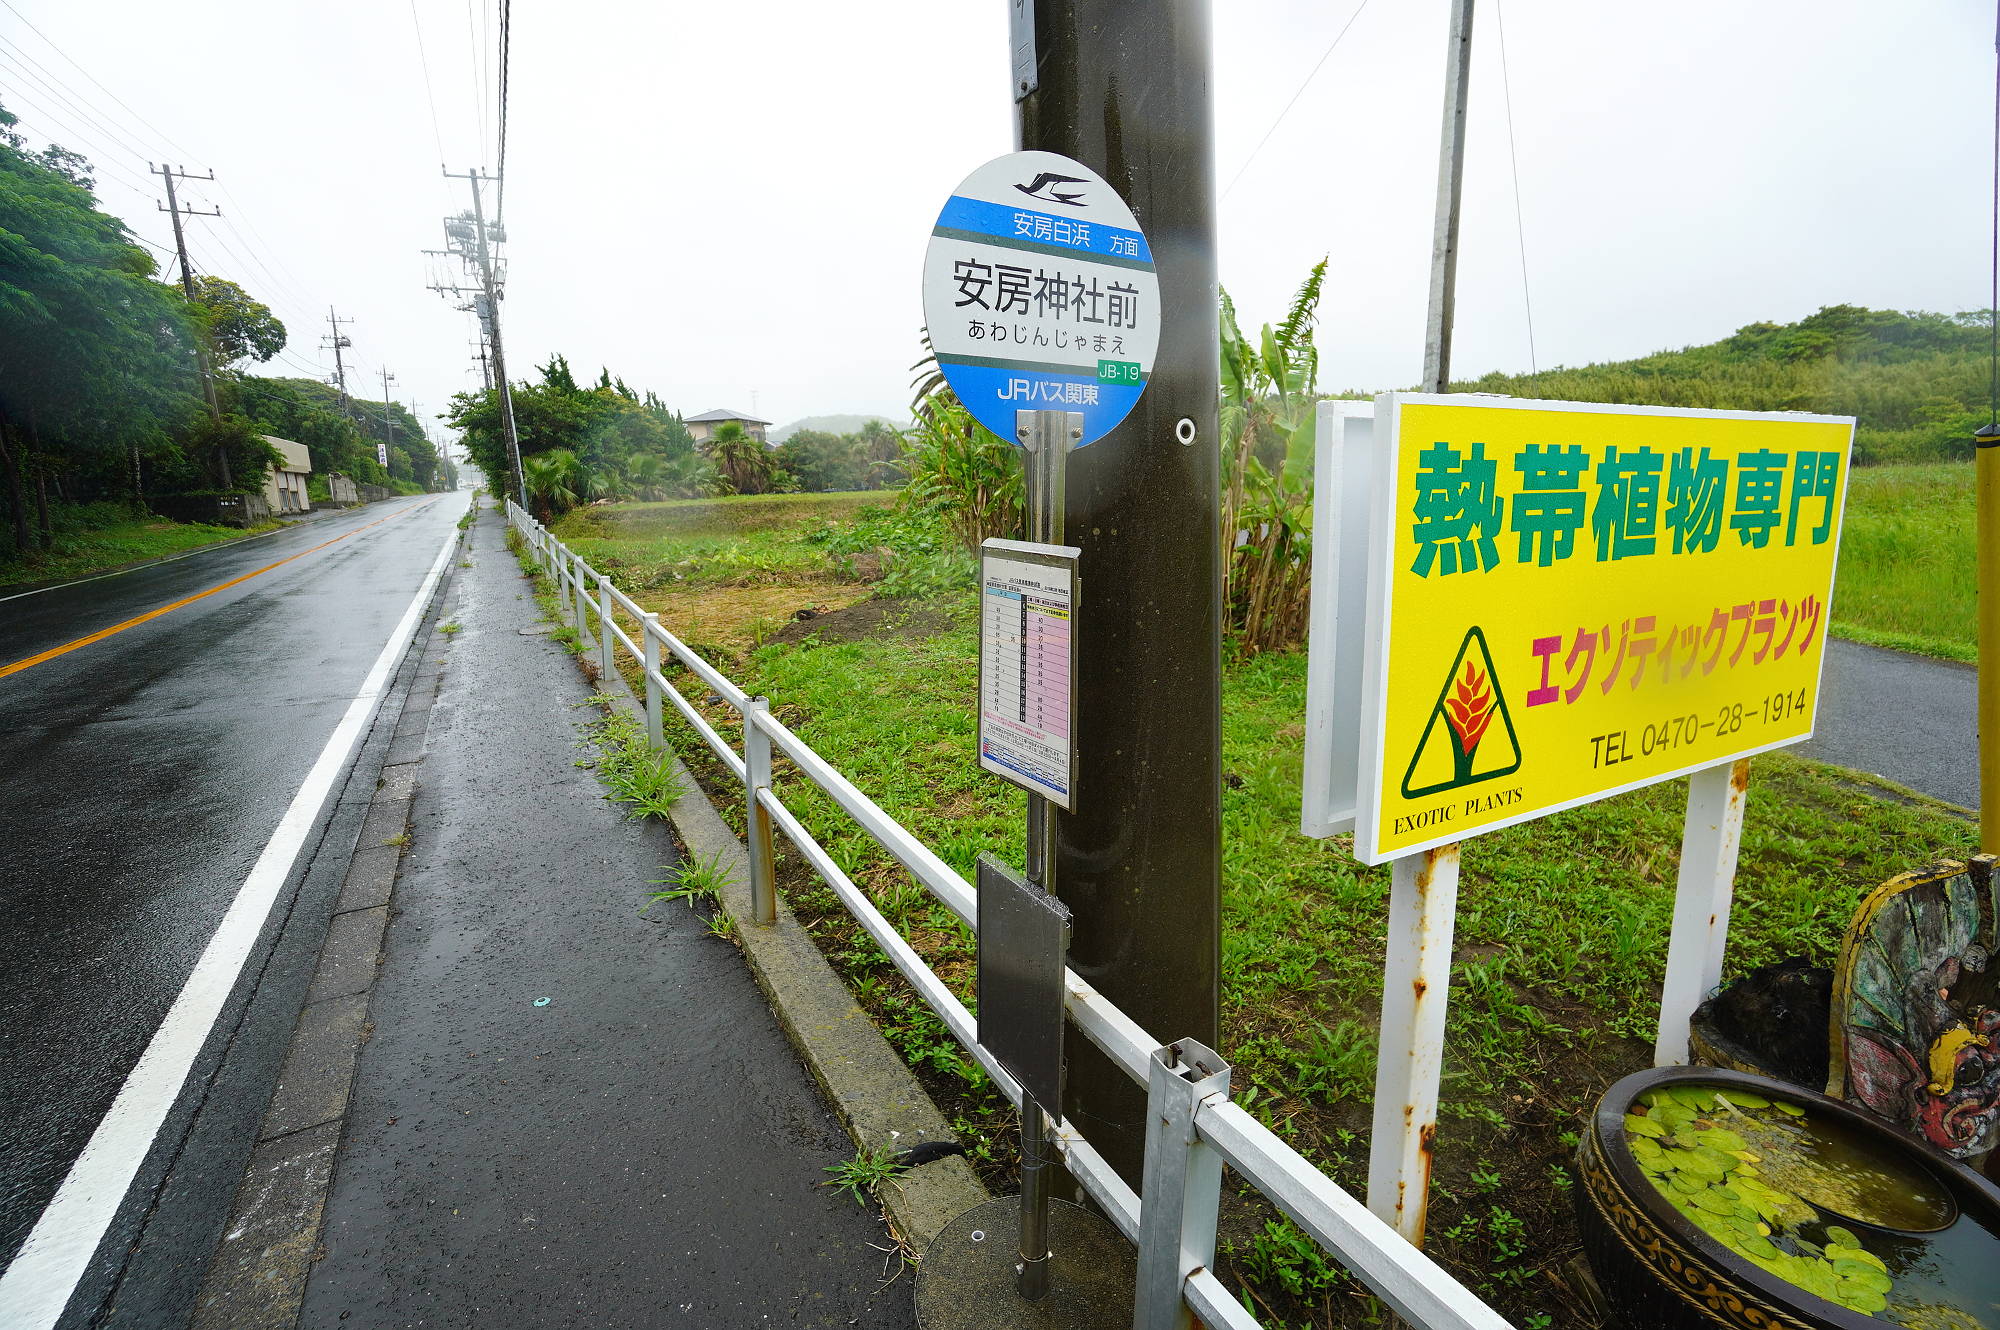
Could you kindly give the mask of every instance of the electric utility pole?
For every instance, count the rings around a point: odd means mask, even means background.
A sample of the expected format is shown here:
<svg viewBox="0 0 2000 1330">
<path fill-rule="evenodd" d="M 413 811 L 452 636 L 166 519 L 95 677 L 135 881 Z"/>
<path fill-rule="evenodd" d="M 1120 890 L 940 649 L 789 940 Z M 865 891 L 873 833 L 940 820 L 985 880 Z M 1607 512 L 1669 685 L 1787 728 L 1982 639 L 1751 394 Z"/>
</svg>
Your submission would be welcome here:
<svg viewBox="0 0 2000 1330">
<path fill-rule="evenodd" d="M 1454 0 L 1449 31 L 1444 111 L 1437 194 L 1422 389 L 1434 393 L 1448 393 L 1450 356 L 1455 307 L 1455 281 L 1465 145 L 1466 104 L 1471 60 L 1474 0 Z"/>
<path fill-rule="evenodd" d="M 1130 205 L 1152 246 L 1164 319 L 1148 388 L 1121 426 L 1068 458 L 1066 539 L 1079 548 L 1093 608 L 1077 622 L 1076 787 L 1092 793 L 1056 821 L 1054 890 L 1073 913 L 1069 966 L 1157 1038 L 1219 1044 L 1221 552 L 1218 539 L 1219 458 L 1210 3 L 1206 0 L 1035 0 L 1032 41 L 1011 91 L 1017 104 L 1017 147 L 1063 153 L 1100 173 Z M 1126 1181 L 1138 1187 L 1146 1123 L 1144 1092 L 1088 1043 L 1072 1039 L 1064 1116 L 1080 1124 Z"/>
<path fill-rule="evenodd" d="M 339 318 L 330 304 L 327 320 L 332 328 L 331 334 L 321 340 L 323 347 L 330 346 L 334 353 L 336 364 L 336 379 L 343 413 L 353 424 L 353 414 L 346 384 L 342 349 L 352 346 L 351 339 L 340 332 L 340 325 L 353 322 L 353 318 Z"/>
<path fill-rule="evenodd" d="M 395 433 L 392 409 L 393 404 L 390 400 L 389 384 L 396 381 L 396 377 L 384 367 L 380 371 L 383 383 L 384 398 L 383 403 L 387 442 L 381 447 L 381 461 L 386 470 L 389 465 L 390 459 L 390 450 L 393 446 Z"/>
<path fill-rule="evenodd" d="M 482 180 L 493 180 L 493 176 L 485 176 L 476 168 L 470 168 L 465 174 L 444 172 L 447 178 L 466 179 L 470 182 L 473 208 L 472 246 L 470 250 L 461 250 L 461 256 L 476 261 L 481 290 L 475 301 L 483 320 L 485 335 L 492 356 L 492 377 L 498 386 L 504 432 L 516 479 L 519 501 L 524 509 L 529 505 L 511 396 L 511 386 L 507 378 L 498 305 L 501 286 L 495 275 L 480 186 Z"/>
<path fill-rule="evenodd" d="M 1411 1049 L 1442 1047 L 1446 1010 L 1442 984 L 1432 993 L 1425 977 L 1425 955 L 1451 957 L 1460 864 L 1460 845 L 1448 843 L 1396 860 L 1392 868 L 1389 914 L 1390 959 L 1384 971 L 1380 1029 L 1385 1032 L 1378 1054 L 1367 1191 L 1368 1208 L 1416 1247 L 1424 1243 L 1439 1085 L 1437 1068 L 1412 1054 Z M 1423 392 L 1448 393 L 1474 0 L 1452 0 L 1422 387 Z M 1405 1045 L 1394 1047 L 1385 1035 L 1387 1031 L 1407 1032 Z M 1398 939 L 1415 939 L 1415 945 L 1398 945 Z"/>
<path fill-rule="evenodd" d="M 221 216 L 219 207 L 206 211 L 179 204 L 176 195 L 176 181 L 183 179 L 214 180 L 213 170 L 203 176 L 194 176 L 179 168 L 149 163 L 149 172 L 160 175 L 164 182 L 166 202 L 155 206 L 170 214 L 184 293 L 191 306 L 197 303 L 197 295 L 182 222 L 183 216 Z M 221 415 L 205 331 L 196 328 L 193 338 L 204 398 L 212 421 L 219 422 Z M 222 488 L 232 488 L 231 470 L 225 445 L 217 444 L 217 458 Z"/>
</svg>

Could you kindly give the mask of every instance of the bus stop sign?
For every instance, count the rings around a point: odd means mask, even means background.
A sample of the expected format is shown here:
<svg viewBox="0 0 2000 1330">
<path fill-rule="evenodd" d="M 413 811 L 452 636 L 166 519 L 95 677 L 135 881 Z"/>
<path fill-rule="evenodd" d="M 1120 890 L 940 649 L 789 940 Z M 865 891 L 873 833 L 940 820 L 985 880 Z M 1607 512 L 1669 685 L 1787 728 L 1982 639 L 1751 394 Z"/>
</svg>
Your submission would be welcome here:
<svg viewBox="0 0 2000 1330">
<path fill-rule="evenodd" d="M 932 348 L 945 379 L 976 420 L 1003 439 L 1015 440 L 1018 411 L 1063 409 L 1083 415 L 1082 447 L 1100 438 L 1124 419 L 1145 391 L 1162 325 L 1152 252 L 1129 206 L 1108 183 L 1082 164 L 1053 152 L 1027 151 L 999 157 L 974 171 L 948 199 L 932 232 L 924 267 L 924 310 Z"/>
</svg>

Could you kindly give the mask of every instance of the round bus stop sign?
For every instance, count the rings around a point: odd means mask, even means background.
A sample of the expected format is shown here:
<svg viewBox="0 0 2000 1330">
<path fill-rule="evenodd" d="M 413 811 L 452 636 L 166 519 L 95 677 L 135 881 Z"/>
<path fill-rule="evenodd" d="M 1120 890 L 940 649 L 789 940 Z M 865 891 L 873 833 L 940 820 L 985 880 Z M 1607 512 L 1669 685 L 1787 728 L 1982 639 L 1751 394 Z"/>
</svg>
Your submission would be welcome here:
<svg viewBox="0 0 2000 1330">
<path fill-rule="evenodd" d="M 1053 152 L 1027 151 L 1000 157 L 975 170 L 948 199 L 933 230 L 924 265 L 924 309 L 931 343 L 943 376 L 977 421 L 1004 439 L 1015 440 L 1017 411 L 1064 410 L 1083 415 L 1082 447 L 1101 437 L 1121 422 L 1140 398 L 1151 372 L 1162 322 L 1151 250 L 1130 208 L 1110 185 L 1084 165 Z"/>
</svg>

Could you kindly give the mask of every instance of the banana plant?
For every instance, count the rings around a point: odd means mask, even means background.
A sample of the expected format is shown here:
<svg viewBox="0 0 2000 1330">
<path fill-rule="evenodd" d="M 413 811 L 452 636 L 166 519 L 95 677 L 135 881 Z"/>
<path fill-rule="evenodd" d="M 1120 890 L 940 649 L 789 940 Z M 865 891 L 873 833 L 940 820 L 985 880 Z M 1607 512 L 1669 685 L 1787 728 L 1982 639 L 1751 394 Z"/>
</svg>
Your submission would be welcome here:
<svg viewBox="0 0 2000 1330">
<path fill-rule="evenodd" d="M 1226 559 L 1228 622 L 1239 649 L 1247 654 L 1297 642 L 1303 635 L 1309 590 L 1311 506 L 1318 358 L 1313 329 L 1327 264 L 1322 258 L 1295 293 L 1284 319 L 1275 327 L 1266 323 L 1254 343 L 1241 332 L 1232 299 L 1222 292 L 1219 325 L 1221 370 L 1223 466 L 1228 480 L 1221 535 Z"/>
</svg>

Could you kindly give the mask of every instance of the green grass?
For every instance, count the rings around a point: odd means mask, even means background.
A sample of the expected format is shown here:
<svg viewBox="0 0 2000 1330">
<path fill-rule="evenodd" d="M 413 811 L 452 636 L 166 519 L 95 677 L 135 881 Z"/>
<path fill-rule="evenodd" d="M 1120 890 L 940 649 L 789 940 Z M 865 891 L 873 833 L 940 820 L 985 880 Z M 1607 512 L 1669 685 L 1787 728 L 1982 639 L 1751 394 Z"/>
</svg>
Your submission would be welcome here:
<svg viewBox="0 0 2000 1330">
<path fill-rule="evenodd" d="M 1855 640 L 1962 661 L 1975 661 L 1976 556 L 1973 465 L 1944 462 L 1853 469 L 1841 543 L 1832 632 Z"/>
<path fill-rule="evenodd" d="M 834 577 L 835 568 L 825 549 L 808 538 L 816 529 L 892 497 L 879 492 L 739 497 L 722 500 L 684 500 L 575 510 L 556 524 L 552 531 L 594 568 L 613 574 L 628 592 L 670 586 L 763 585 Z"/>
<path fill-rule="evenodd" d="M 580 508 L 565 516 L 555 529 L 559 537 L 575 547 L 570 535 L 590 533 L 642 540 L 675 533 L 744 533 L 794 527 L 802 523 L 850 516 L 861 507 L 891 501 L 893 494 L 881 491 L 735 496 L 719 499 L 689 499 Z"/>
<path fill-rule="evenodd" d="M 1464 849 L 1428 1251 L 1520 1325 L 1587 1324 L 1580 1309 L 1544 1277 L 1576 1252 L 1570 1197 L 1575 1132 L 1597 1096 L 1617 1077 L 1649 1065 L 1673 899 L 1686 782 L 1670 782 L 1479 838 Z M 1352 1191 L 1364 1190 L 1389 872 L 1355 865 L 1345 840 L 1315 841 L 1298 834 L 1306 669 L 1303 653 L 1271 653 L 1227 666 L 1224 684 L 1223 1050 L 1234 1060 L 1236 1098 Z M 779 718 L 968 879 L 982 849 L 1020 863 L 1024 797 L 975 766 L 976 631 L 963 605 L 941 635 L 757 646 L 714 661 L 749 692 L 769 695 Z M 1777 753 L 1756 758 L 1739 865 L 1726 974 L 1795 954 L 1828 961 L 1859 898 L 1887 877 L 1938 856 L 1971 853 L 1973 828 L 1936 806 L 1902 801 L 1871 779 Z M 1006 1103 L 794 854 L 785 851 L 779 872 L 790 903 L 887 1036 L 945 1105 L 981 1166 L 997 1172 L 1008 1158 Z M 781 763 L 777 784 L 786 804 L 962 998 L 972 1000 L 974 943 L 967 931 L 817 789 Z M 1276 1323 L 1368 1325 L 1372 1302 L 1271 1213 L 1245 1204 L 1225 1220 L 1225 1269 Z M 1897 468 L 1911 475 L 1858 473 L 1851 515 L 1894 517 L 1935 468 Z M 673 713 L 677 744 L 741 829 L 740 797 Z M 728 536 L 754 560 L 780 561 L 802 535 L 771 528 Z M 672 627 L 679 584 L 668 582 L 643 598 Z M 605 542 L 604 554 L 630 556 L 649 542 Z M 706 704 L 709 719 L 730 734 L 728 709 Z"/>
<path fill-rule="evenodd" d="M 250 530 L 200 523 L 180 523 L 156 516 L 134 517 L 117 505 L 95 504 L 75 509 L 57 510 L 51 553 L 22 560 L 0 560 L 0 587 L 73 580 L 132 564 L 158 559 L 278 528 L 274 522 Z"/>
</svg>

